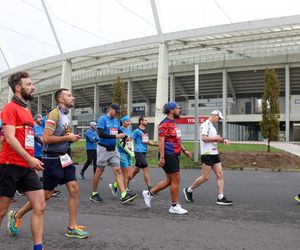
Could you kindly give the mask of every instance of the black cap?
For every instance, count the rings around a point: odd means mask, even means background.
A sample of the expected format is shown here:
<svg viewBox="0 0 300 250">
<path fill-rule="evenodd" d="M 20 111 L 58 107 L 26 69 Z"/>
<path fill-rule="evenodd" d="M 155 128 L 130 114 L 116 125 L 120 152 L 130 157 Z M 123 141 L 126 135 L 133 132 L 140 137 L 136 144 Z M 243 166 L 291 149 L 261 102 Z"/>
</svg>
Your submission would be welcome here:
<svg viewBox="0 0 300 250">
<path fill-rule="evenodd" d="M 116 113 L 120 114 L 121 112 L 120 106 L 117 104 L 114 103 L 110 105 L 110 108 L 114 109 L 116 112 Z"/>
</svg>

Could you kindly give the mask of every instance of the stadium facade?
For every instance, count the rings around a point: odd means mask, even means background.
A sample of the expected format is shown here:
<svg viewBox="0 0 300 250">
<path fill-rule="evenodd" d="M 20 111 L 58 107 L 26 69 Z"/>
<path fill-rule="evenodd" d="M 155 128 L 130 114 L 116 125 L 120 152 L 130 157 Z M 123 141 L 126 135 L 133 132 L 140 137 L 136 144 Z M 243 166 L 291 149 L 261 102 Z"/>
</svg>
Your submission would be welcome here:
<svg viewBox="0 0 300 250">
<path fill-rule="evenodd" d="M 169 100 L 174 100 L 181 104 L 183 117 L 187 118 L 180 125 L 183 130 L 184 139 L 194 139 L 195 127 L 189 119 L 195 115 L 195 65 L 199 65 L 199 85 L 198 108 L 200 117 L 205 118 L 213 109 L 219 109 L 223 112 L 225 119 L 219 128 L 224 136 L 234 140 L 262 140 L 259 125 L 261 118 L 261 100 L 264 89 L 264 68 L 274 68 L 280 80 L 280 140 L 293 141 L 300 140 L 300 15 L 293 16 L 230 24 L 163 34 L 163 39 L 159 35 L 134 39 L 85 49 L 47 58 L 20 66 L 0 73 L 1 77 L 1 107 L 11 96 L 8 90 L 7 79 L 10 74 L 18 70 L 25 70 L 29 72 L 36 87 L 36 94 L 31 106 L 33 113 L 44 113 L 55 106 L 54 95 L 55 90 L 61 87 L 71 88 L 76 98 L 76 105 L 72 112 L 73 124 L 76 130 L 82 131 L 87 128 L 90 121 L 98 119 L 99 115 L 104 114 L 112 99 L 113 84 L 118 76 L 123 79 L 127 91 L 128 103 L 127 108 L 135 123 L 138 117 L 144 114 L 149 116 L 150 126 L 154 136 L 155 128 L 162 117 L 162 105 Z"/>
</svg>

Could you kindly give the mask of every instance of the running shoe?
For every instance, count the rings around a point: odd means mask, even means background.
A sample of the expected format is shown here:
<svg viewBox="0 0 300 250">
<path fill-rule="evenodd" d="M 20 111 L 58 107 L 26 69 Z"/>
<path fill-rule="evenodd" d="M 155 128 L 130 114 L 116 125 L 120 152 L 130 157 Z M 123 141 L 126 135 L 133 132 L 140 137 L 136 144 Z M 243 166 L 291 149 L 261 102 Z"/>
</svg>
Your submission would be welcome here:
<svg viewBox="0 0 300 250">
<path fill-rule="evenodd" d="M 16 194 L 20 196 L 24 196 L 25 195 L 17 190 L 16 193 Z"/>
<path fill-rule="evenodd" d="M 149 191 L 143 190 L 142 194 L 143 194 L 144 201 L 146 205 L 146 206 L 150 208 L 151 206 L 151 201 L 152 197 Z"/>
<path fill-rule="evenodd" d="M 294 198 L 295 200 L 300 203 L 300 194 L 299 194 L 295 197 Z"/>
<path fill-rule="evenodd" d="M 7 228 L 11 235 L 13 236 L 17 236 L 19 232 L 19 228 L 22 222 L 22 220 L 20 219 L 15 218 L 16 210 L 15 212 L 11 210 L 8 214 L 7 217 L 8 217 Z"/>
<path fill-rule="evenodd" d="M 88 232 L 83 231 L 83 230 L 78 228 L 78 227 L 73 228 L 75 229 L 68 229 L 66 235 L 66 237 L 73 238 L 81 238 L 79 239 L 87 238 L 89 234 Z"/>
<path fill-rule="evenodd" d="M 182 208 L 180 204 L 176 204 L 176 206 L 172 206 L 172 204 L 170 208 L 169 207 L 169 212 L 173 214 L 180 214 L 180 215 L 188 213 L 188 211 Z"/>
<path fill-rule="evenodd" d="M 61 192 L 57 190 L 54 190 L 53 194 L 52 192 L 52 197 L 57 197 Z"/>
<path fill-rule="evenodd" d="M 137 196 L 137 194 L 126 193 L 126 196 L 120 200 L 123 202 L 121 203 L 126 204 L 128 202 L 133 201 Z"/>
<path fill-rule="evenodd" d="M 225 195 L 222 199 L 217 199 L 217 200 L 216 204 L 225 206 L 229 206 L 232 205 L 232 201 L 226 199 Z"/>
<path fill-rule="evenodd" d="M 186 191 L 188 190 L 188 188 L 184 188 L 183 190 L 184 196 L 187 202 L 193 203 L 194 202 L 193 197 L 193 193 L 191 192 Z"/>
<path fill-rule="evenodd" d="M 110 183 L 109 186 L 110 189 L 112 194 L 113 194 L 114 197 L 118 197 L 117 192 L 117 188 L 114 187 L 113 184 Z"/>
<path fill-rule="evenodd" d="M 84 174 L 82 171 L 78 171 L 79 180 L 80 179 L 85 179 Z"/>
<path fill-rule="evenodd" d="M 89 199 L 94 202 L 96 203 L 101 202 L 103 201 L 99 194 L 97 193 L 93 195 L 91 195 Z"/>
</svg>

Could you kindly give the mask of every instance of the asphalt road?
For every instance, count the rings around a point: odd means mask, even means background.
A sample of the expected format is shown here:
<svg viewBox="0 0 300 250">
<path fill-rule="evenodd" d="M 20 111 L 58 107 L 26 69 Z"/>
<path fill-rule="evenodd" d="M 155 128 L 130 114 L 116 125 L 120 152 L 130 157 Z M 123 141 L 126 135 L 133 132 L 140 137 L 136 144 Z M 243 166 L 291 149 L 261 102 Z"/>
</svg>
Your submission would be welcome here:
<svg viewBox="0 0 300 250">
<path fill-rule="evenodd" d="M 300 172 L 290 173 L 231 171 L 225 171 L 225 194 L 234 201 L 234 205 L 230 207 L 224 207 L 216 205 L 216 185 L 214 176 L 201 187 L 194 191 L 195 202 L 191 204 L 185 202 L 182 192 L 180 194 L 180 200 L 183 207 L 190 212 L 186 215 L 177 215 L 169 214 L 170 198 L 169 189 L 163 191 L 152 200 L 152 208 L 146 208 L 141 193 L 145 186 L 141 172 L 131 184 L 131 189 L 139 194 L 137 199 L 129 204 L 123 205 L 111 195 L 108 185 L 113 179 L 112 171 L 108 167 L 105 172 L 99 188 L 100 193 L 104 200 L 102 204 L 95 204 L 88 199 L 91 189 L 91 178 L 92 166 L 87 171 L 85 180 L 79 180 L 80 190 L 80 198 L 78 222 L 87 226 L 91 236 L 87 239 L 70 239 L 65 237 L 67 221 L 67 193 L 65 187 L 59 187 L 62 193 L 59 197 L 53 198 L 47 203 L 46 222 L 44 241 L 46 249 L 179 249 L 300 249 L 300 228 L 299 219 L 300 205 L 292 199 L 300 190 Z M 32 249 L 31 235 L 29 226 L 30 216 L 25 217 L 18 237 L 11 237 L 5 228 L 6 218 L 1 228 L 0 241 L 0 249 Z M 181 170 L 181 189 L 190 183 L 200 174 L 200 170 Z M 164 178 L 163 170 L 152 168 L 151 175 L 153 184 Z M 20 207 L 25 201 L 25 197 L 18 197 L 17 202 L 11 206 L 14 210 Z"/>
</svg>

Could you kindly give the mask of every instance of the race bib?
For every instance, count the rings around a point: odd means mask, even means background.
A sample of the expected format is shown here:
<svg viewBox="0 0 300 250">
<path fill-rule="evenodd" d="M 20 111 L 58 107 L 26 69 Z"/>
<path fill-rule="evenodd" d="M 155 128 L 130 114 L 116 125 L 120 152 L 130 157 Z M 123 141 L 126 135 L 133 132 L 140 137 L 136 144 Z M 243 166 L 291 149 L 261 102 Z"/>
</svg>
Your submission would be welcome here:
<svg viewBox="0 0 300 250">
<path fill-rule="evenodd" d="M 181 138 L 181 130 L 177 128 L 175 129 L 177 138 Z"/>
<path fill-rule="evenodd" d="M 212 150 L 213 151 L 217 151 L 217 143 L 213 143 Z"/>
<path fill-rule="evenodd" d="M 34 148 L 34 132 L 32 128 L 30 127 L 26 128 L 25 129 L 25 149 L 28 149 L 33 150 Z"/>
<path fill-rule="evenodd" d="M 118 133 L 118 128 L 110 128 L 110 135 L 117 135 Z"/>
<path fill-rule="evenodd" d="M 72 164 L 73 164 L 73 162 L 70 156 L 66 153 L 65 155 L 61 155 L 59 156 L 62 167 L 63 168 L 68 166 Z"/>
<path fill-rule="evenodd" d="M 142 143 L 148 144 L 147 143 L 149 142 L 149 138 L 148 134 L 143 134 L 142 137 Z"/>
</svg>

